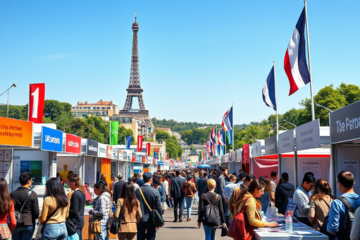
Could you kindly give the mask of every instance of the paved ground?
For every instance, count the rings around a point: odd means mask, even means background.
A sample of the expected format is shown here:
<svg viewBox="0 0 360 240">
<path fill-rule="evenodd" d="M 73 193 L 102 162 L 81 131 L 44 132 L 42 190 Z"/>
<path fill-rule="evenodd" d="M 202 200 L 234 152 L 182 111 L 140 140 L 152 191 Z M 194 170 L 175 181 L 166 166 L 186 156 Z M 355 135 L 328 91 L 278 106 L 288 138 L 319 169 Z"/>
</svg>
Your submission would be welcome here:
<svg viewBox="0 0 360 240">
<path fill-rule="evenodd" d="M 191 221 L 187 222 L 185 217 L 185 221 L 173 223 L 172 221 L 174 220 L 173 209 L 171 208 L 165 211 L 164 216 L 165 225 L 157 233 L 157 239 L 162 240 L 187 240 L 192 239 L 196 240 L 205 239 L 204 229 L 201 226 L 200 230 L 197 226 L 197 217 L 198 219 L 197 210 L 198 212 L 197 204 L 194 204 L 192 210 Z M 216 231 L 216 239 L 229 240 L 233 238 L 225 237 L 221 237 L 221 228 Z M 186 210 L 184 212 L 186 215 Z"/>
</svg>

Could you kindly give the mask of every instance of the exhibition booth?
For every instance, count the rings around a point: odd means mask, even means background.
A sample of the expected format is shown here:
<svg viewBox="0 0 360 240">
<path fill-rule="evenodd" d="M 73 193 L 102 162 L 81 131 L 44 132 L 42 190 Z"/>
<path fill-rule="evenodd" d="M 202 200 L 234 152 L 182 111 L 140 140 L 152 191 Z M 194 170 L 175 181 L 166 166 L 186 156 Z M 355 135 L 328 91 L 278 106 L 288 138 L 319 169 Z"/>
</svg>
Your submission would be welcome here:
<svg viewBox="0 0 360 240">
<path fill-rule="evenodd" d="M 356 102 L 343 108 L 330 113 L 329 119 L 330 124 L 331 160 L 331 164 L 330 181 L 332 189 L 335 189 L 335 193 L 338 198 L 341 194 L 336 184 L 337 178 L 337 174 L 342 171 L 349 171 L 353 173 L 355 180 L 354 191 L 358 194 L 360 194 L 360 127 L 360 102 Z"/>
</svg>

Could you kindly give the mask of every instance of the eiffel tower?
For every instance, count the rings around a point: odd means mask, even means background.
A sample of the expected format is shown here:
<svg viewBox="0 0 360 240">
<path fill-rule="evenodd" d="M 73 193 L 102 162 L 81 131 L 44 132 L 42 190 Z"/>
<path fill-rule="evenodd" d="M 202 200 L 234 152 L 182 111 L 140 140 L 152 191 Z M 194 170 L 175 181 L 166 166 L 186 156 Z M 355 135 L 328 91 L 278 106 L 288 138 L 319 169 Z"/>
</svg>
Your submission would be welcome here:
<svg viewBox="0 0 360 240">
<path fill-rule="evenodd" d="M 125 102 L 123 109 L 119 113 L 120 117 L 127 117 L 136 119 L 142 121 L 144 125 L 148 128 L 152 128 L 154 127 L 150 119 L 149 115 L 149 111 L 145 109 L 145 106 L 142 94 L 143 90 L 141 87 L 139 69 L 138 44 L 138 36 L 137 34 L 139 29 L 139 25 L 136 21 L 136 12 L 135 15 L 135 21 L 132 25 L 133 35 L 132 51 L 131 64 L 130 76 L 129 85 L 127 89 L 127 94 Z M 137 98 L 138 102 L 139 109 L 133 109 L 133 102 L 134 98 Z"/>
</svg>

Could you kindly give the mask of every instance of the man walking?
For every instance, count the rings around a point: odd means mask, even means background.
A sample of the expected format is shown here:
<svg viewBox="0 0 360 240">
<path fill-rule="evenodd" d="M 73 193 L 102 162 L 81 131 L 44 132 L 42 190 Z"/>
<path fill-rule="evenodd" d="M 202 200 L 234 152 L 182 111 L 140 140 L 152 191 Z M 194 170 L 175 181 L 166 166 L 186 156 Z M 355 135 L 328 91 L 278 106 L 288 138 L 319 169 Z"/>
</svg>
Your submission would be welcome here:
<svg viewBox="0 0 360 240">
<path fill-rule="evenodd" d="M 121 173 L 119 173 L 117 177 L 118 179 L 118 181 L 114 184 L 113 199 L 116 204 L 117 202 L 117 201 L 120 197 L 121 192 L 124 184 L 125 182 L 123 180 L 123 174 Z"/>
<path fill-rule="evenodd" d="M 19 212 L 22 207 L 21 216 L 22 223 L 18 222 L 12 234 L 12 240 L 31 240 L 35 229 L 35 220 L 39 217 L 39 212 L 38 197 L 36 193 L 30 190 L 32 183 L 32 175 L 29 173 L 21 173 L 19 179 L 21 185 L 22 186 L 10 193 L 11 198 L 15 200 L 15 211 Z"/>
<path fill-rule="evenodd" d="M 183 185 L 185 184 L 186 180 L 181 177 L 181 173 L 178 169 L 176 172 L 176 178 L 173 179 L 171 185 L 171 196 L 174 200 L 174 216 L 175 220 L 172 222 L 177 222 L 179 216 L 179 223 L 180 222 L 182 222 L 183 209 L 184 193 L 182 190 Z M 178 207 L 179 209 L 179 215 L 178 214 Z"/>
<path fill-rule="evenodd" d="M 136 191 L 136 196 L 140 202 L 140 206 L 142 213 L 142 218 L 137 225 L 137 240 L 143 240 L 145 239 L 150 240 L 154 240 L 156 237 L 156 229 L 152 221 L 152 213 L 147 204 L 149 205 L 152 210 L 156 209 L 160 215 L 162 211 L 160 200 L 159 190 L 150 187 L 153 181 L 153 177 L 151 173 L 147 171 L 143 176 L 144 185 L 137 190 Z M 146 205 L 145 200 L 147 203 Z"/>
<path fill-rule="evenodd" d="M 223 207 L 223 211 L 226 213 L 228 210 L 228 201 L 225 196 L 223 191 L 226 185 L 225 177 L 227 176 L 228 169 L 224 167 L 221 169 L 221 173 L 220 175 L 216 181 L 216 191 L 222 198 Z"/>
</svg>

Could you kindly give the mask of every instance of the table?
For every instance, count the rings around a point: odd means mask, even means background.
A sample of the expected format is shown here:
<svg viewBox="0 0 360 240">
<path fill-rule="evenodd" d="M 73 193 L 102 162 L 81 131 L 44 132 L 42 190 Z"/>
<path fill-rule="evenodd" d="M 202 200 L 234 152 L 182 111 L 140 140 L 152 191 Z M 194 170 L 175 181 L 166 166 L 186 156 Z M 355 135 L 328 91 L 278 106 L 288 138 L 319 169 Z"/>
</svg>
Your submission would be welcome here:
<svg viewBox="0 0 360 240">
<path fill-rule="evenodd" d="M 269 232 L 267 231 L 272 229 L 270 228 L 263 228 L 255 229 L 255 239 L 260 240 L 282 240 L 289 239 L 289 240 L 302 239 L 329 240 L 328 236 L 325 235 L 306 225 L 302 223 L 298 222 L 299 223 L 293 223 L 293 233 L 289 233 L 285 232 L 285 224 L 281 227 L 280 232 Z M 308 232 L 310 231 L 315 234 L 300 234 L 295 233 L 298 231 Z"/>
</svg>

